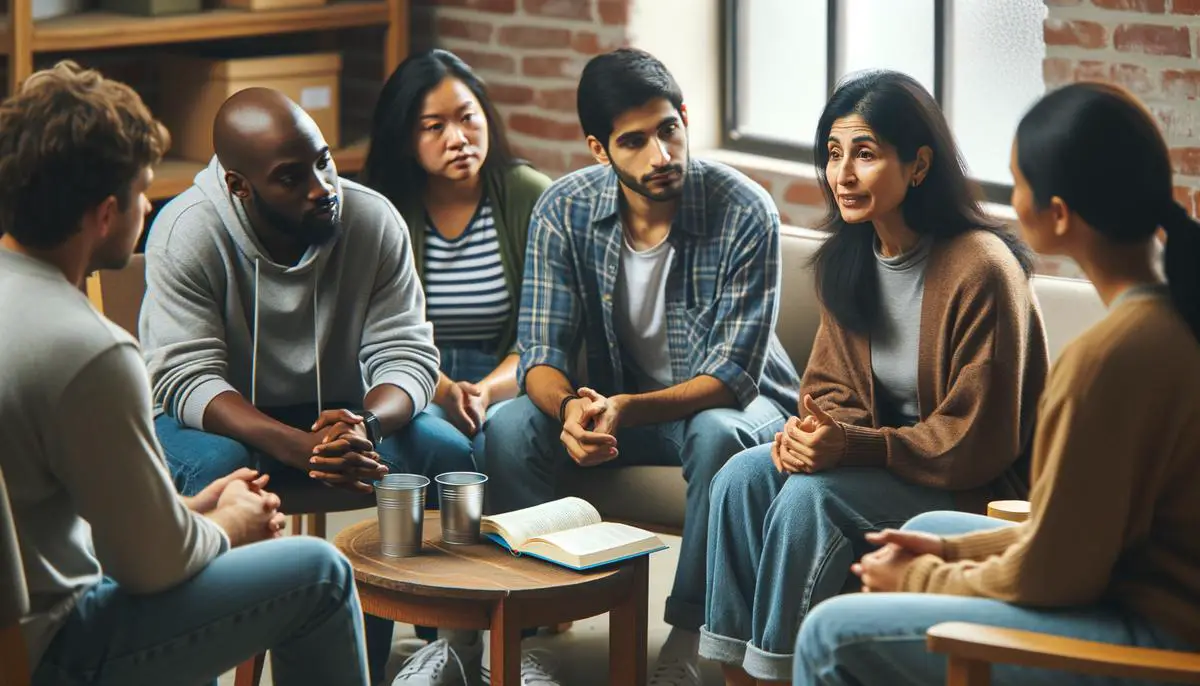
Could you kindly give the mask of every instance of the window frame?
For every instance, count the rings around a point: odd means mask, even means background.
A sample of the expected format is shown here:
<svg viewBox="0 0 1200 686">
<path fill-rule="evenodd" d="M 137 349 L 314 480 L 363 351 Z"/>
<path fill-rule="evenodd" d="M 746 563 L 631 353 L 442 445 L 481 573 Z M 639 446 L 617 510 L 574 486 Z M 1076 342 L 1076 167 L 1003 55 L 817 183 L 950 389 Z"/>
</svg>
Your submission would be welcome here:
<svg viewBox="0 0 1200 686">
<path fill-rule="evenodd" d="M 737 106 L 738 68 L 737 39 L 740 4 L 754 0 L 721 0 L 722 33 L 721 38 L 721 147 L 730 150 L 785 160 L 815 163 L 813 146 L 793 143 L 740 131 Z M 934 73 L 933 94 L 940 107 L 944 107 L 946 71 L 946 26 L 950 0 L 934 0 Z M 836 83 L 838 22 L 838 0 L 824 0 L 827 4 L 825 91 L 830 95 Z M 1012 191 L 1012 185 L 974 180 L 981 190 L 985 201 L 1008 204 Z"/>
</svg>

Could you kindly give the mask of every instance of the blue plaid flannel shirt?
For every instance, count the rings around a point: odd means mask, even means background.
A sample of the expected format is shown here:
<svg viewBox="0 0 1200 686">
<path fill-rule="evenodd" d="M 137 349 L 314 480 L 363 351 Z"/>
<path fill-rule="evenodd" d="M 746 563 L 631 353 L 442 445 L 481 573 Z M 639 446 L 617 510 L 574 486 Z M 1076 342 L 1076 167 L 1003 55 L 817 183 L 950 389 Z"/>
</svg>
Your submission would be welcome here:
<svg viewBox="0 0 1200 686">
<path fill-rule="evenodd" d="M 730 389 L 743 409 L 760 394 L 776 402 L 787 413 L 796 413 L 799 378 L 774 331 L 778 314 L 780 283 L 779 215 L 771 197 L 759 186 L 730 166 L 693 159 L 689 164 L 680 205 L 669 238 L 676 252 L 665 293 L 669 354 L 674 385 L 703 374 L 717 378 Z M 609 166 L 593 166 L 562 177 L 543 193 L 534 210 L 530 226 L 517 334 L 518 382 L 523 390 L 526 371 L 544 364 L 563 372 L 576 387 L 586 384 L 607 395 L 637 391 L 627 375 L 613 318 L 613 294 L 618 276 L 623 236 L 618 201 L 618 179 Z M 586 354 L 586 370 L 577 370 L 581 343 Z"/>
</svg>

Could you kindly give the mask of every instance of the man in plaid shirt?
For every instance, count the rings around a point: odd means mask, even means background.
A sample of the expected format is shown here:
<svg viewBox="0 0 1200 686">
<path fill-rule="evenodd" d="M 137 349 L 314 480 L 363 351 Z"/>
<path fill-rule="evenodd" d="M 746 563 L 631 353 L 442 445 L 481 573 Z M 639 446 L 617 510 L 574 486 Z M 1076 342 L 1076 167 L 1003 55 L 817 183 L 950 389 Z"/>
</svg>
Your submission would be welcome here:
<svg viewBox="0 0 1200 686">
<path fill-rule="evenodd" d="M 590 60 L 578 88 L 579 117 L 591 151 L 599 164 L 561 178 L 542 195 L 531 221 L 518 332 L 520 382 L 525 394 L 499 409 L 488 423 L 486 449 L 491 501 L 496 511 L 518 509 L 555 499 L 555 470 L 569 459 L 584 469 L 612 461 L 627 464 L 681 464 L 688 483 L 686 521 L 678 568 L 664 619 L 674 627 L 652 675 L 651 684 L 698 684 L 697 632 L 703 621 L 710 481 L 727 460 L 741 450 L 771 441 L 797 406 L 798 376 L 774 333 L 780 284 L 779 217 L 771 198 L 757 184 L 727 166 L 688 159 L 687 113 L 678 85 L 660 61 L 640 50 L 622 49 Z M 580 343 L 586 352 L 586 366 L 578 368 Z"/>
</svg>

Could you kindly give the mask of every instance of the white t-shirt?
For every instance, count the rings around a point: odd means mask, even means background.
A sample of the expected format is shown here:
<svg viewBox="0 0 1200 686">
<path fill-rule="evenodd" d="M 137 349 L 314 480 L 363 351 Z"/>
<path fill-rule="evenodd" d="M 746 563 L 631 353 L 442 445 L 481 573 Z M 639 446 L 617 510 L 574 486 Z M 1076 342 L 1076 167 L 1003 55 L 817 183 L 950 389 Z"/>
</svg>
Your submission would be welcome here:
<svg viewBox="0 0 1200 686">
<path fill-rule="evenodd" d="M 620 272 L 615 286 L 614 301 L 614 319 L 616 331 L 626 359 L 631 363 L 640 391 L 656 390 L 673 384 L 667 332 L 665 293 L 667 280 L 675 255 L 675 248 L 665 237 L 660 243 L 646 250 L 638 251 L 631 246 L 627 238 L 623 238 Z"/>
</svg>

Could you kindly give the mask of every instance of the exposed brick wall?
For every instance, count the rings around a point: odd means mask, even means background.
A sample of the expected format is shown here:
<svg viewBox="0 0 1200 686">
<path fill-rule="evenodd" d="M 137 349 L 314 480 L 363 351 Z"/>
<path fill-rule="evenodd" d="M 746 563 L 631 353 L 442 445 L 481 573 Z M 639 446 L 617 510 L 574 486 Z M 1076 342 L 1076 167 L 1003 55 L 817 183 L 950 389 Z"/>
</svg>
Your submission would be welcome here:
<svg viewBox="0 0 1200 686">
<path fill-rule="evenodd" d="M 1196 216 L 1200 216 L 1200 0 L 1047 0 L 1049 12 L 1045 25 L 1046 57 L 1044 64 L 1044 77 L 1048 89 L 1081 80 L 1103 80 L 1121 84 L 1142 99 L 1158 119 L 1169 144 L 1176 174 L 1176 199 Z"/>
<path fill-rule="evenodd" d="M 414 0 L 412 12 L 413 48 L 419 50 L 437 46 L 451 50 L 468 62 L 487 82 L 517 153 L 554 177 L 590 163 L 575 109 L 576 84 L 583 66 L 591 56 L 628 44 L 629 0 Z"/>
</svg>

